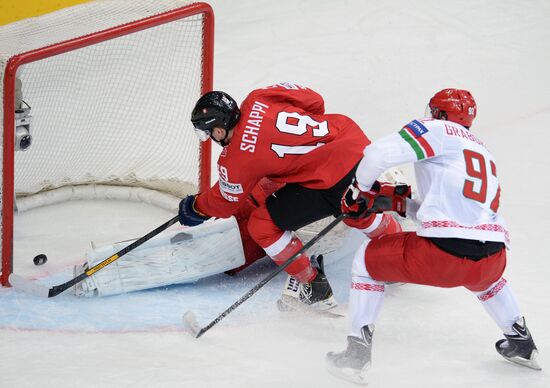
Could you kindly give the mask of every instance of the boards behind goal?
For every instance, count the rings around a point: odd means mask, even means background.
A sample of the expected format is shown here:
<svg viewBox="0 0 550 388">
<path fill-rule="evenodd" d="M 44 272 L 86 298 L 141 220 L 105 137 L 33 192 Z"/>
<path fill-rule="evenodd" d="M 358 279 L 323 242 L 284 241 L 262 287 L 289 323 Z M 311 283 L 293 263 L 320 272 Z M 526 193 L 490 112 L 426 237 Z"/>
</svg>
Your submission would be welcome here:
<svg viewBox="0 0 550 388">
<path fill-rule="evenodd" d="M 175 0 L 104 0 L 89 2 L 35 18 L 28 19 L 0 27 L 1 122 L 2 126 L 1 200 L 2 216 L 1 273 L 0 282 L 5 286 L 13 267 L 12 252 L 14 211 L 65 200 L 85 198 L 106 198 L 142 200 L 157 204 L 173 203 L 172 198 L 206 189 L 210 184 L 210 142 L 201 145 L 191 129 L 190 112 L 199 96 L 212 88 L 214 16 L 208 4 Z"/>
</svg>

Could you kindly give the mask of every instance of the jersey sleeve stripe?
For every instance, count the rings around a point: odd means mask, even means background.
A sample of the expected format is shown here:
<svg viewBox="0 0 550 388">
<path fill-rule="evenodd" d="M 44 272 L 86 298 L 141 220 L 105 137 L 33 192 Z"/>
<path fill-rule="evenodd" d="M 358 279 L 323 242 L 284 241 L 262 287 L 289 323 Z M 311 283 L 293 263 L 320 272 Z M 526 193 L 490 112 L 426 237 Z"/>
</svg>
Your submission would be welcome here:
<svg viewBox="0 0 550 388">
<path fill-rule="evenodd" d="M 423 159 L 427 157 L 433 157 L 435 154 L 431 146 L 430 145 L 422 135 L 417 135 L 415 131 L 411 128 L 408 126 L 406 126 L 402 129 L 419 145 L 417 146 L 421 147 L 424 153 L 424 157 Z"/>
<path fill-rule="evenodd" d="M 422 136 L 418 137 L 415 139 L 419 142 L 426 152 L 427 157 L 433 157 L 435 154 L 432 148 L 425 138 Z"/>
<path fill-rule="evenodd" d="M 399 135 L 410 145 L 416 154 L 417 158 L 417 160 L 421 160 L 426 158 L 424 151 L 411 135 L 404 129 L 403 128 L 400 132 L 399 130 Z"/>
<path fill-rule="evenodd" d="M 422 135 L 427 132 L 427 131 L 419 135 L 417 135 L 415 131 L 411 128 L 409 126 L 405 126 L 405 130 L 407 130 L 412 137 L 416 140 L 425 151 L 426 153 L 426 157 L 432 157 L 434 156 L 434 152 L 432 148 L 427 141 Z"/>
</svg>

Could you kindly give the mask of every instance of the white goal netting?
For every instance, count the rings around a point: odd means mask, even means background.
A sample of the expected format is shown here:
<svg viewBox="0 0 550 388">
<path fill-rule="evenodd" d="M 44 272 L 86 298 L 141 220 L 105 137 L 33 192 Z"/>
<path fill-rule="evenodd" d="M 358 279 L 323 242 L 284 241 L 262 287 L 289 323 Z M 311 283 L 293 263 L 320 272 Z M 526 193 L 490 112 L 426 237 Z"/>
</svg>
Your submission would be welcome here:
<svg viewBox="0 0 550 388">
<path fill-rule="evenodd" d="M 102 184 L 142 187 L 178 196 L 196 191 L 201 174 L 199 141 L 195 137 L 189 120 L 190 112 L 204 85 L 204 15 L 200 13 L 184 17 L 172 15 L 194 2 L 174 0 L 102 0 L 88 3 L 0 27 L 0 74 L 2 81 L 0 122 L 5 130 L 6 99 L 15 81 L 8 78 L 10 61 L 25 53 L 39 52 L 50 47 L 57 47 L 57 52 L 21 65 L 16 72 L 22 88 L 15 92 L 15 108 L 29 108 L 31 143 L 27 150 L 14 152 L 13 174 L 9 165 L 0 164 L 3 175 L 2 190 L 10 186 L 8 179 L 13 181 L 14 193 L 3 193 L 3 200 L 9 195 L 21 198 L 57 188 L 87 184 Z M 121 36 L 117 31 L 133 28 L 132 32 Z M 5 162 L 7 149 L 2 146 Z M 82 47 L 78 47 L 80 41 L 87 41 Z M 2 231 L 11 226 L 2 224 Z"/>
</svg>

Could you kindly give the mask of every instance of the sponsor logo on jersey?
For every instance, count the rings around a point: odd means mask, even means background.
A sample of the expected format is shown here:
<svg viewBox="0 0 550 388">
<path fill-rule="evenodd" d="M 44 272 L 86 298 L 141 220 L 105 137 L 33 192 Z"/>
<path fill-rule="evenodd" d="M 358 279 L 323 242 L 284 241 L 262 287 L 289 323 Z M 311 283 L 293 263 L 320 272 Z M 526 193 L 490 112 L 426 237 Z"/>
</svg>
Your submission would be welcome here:
<svg viewBox="0 0 550 388">
<path fill-rule="evenodd" d="M 434 151 L 429 142 L 422 136 L 430 131 L 418 120 L 413 120 L 402 129 L 399 134 L 412 148 L 416 155 L 418 160 L 422 160 L 431 157 L 435 156 Z"/>
<path fill-rule="evenodd" d="M 219 180 L 219 189 L 222 196 L 228 201 L 233 202 L 238 202 L 239 198 L 229 194 L 239 194 L 243 193 L 242 185 L 237 183 L 231 183 L 229 180 L 229 174 L 227 168 L 218 164 Z"/>
<path fill-rule="evenodd" d="M 230 195 L 226 193 L 222 190 L 220 185 L 220 192 L 223 197 L 228 201 L 231 202 L 239 202 L 239 201 L 238 197 L 235 197 Z"/>
<path fill-rule="evenodd" d="M 225 192 L 227 193 L 234 194 L 239 194 L 243 193 L 242 185 L 237 183 L 232 183 L 221 180 L 219 180 L 220 189 Z"/>
<path fill-rule="evenodd" d="M 428 130 L 422 123 L 417 120 L 413 120 L 413 121 L 406 125 L 405 128 L 409 128 L 415 136 L 415 137 L 419 137 L 423 135 L 428 132 Z"/>
</svg>

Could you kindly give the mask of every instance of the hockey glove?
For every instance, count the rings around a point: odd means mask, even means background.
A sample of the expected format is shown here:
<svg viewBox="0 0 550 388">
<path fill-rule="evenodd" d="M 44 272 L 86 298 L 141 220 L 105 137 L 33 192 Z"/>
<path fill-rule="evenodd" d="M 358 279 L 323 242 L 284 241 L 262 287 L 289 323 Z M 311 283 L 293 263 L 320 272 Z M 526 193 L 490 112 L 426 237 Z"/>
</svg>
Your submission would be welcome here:
<svg viewBox="0 0 550 388">
<path fill-rule="evenodd" d="M 199 212 L 195 207 L 196 195 L 189 195 L 181 200 L 179 204 L 179 210 L 178 215 L 180 224 L 190 226 L 196 226 L 201 224 L 205 221 L 211 217 L 206 215 Z"/>
<path fill-rule="evenodd" d="M 371 214 L 367 214 L 367 203 L 361 196 L 361 191 L 358 187 L 355 178 L 352 183 L 348 188 L 344 194 L 341 200 L 341 212 L 349 217 L 354 219 L 363 218 Z"/>
<path fill-rule="evenodd" d="M 373 213 L 381 213 L 385 211 L 395 211 L 401 216 L 405 217 L 406 213 L 406 198 L 411 198 L 411 186 L 404 184 L 394 185 L 386 183 L 375 182 L 369 191 L 364 192 L 359 189 L 355 180 L 342 197 L 341 208 L 342 212 L 346 214 L 351 218 L 363 218 L 368 216 Z"/>
</svg>

